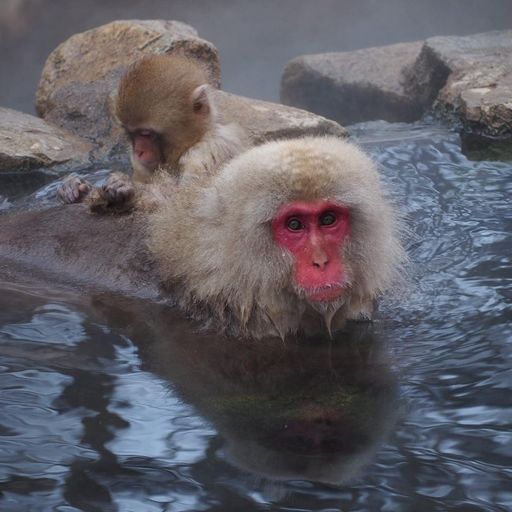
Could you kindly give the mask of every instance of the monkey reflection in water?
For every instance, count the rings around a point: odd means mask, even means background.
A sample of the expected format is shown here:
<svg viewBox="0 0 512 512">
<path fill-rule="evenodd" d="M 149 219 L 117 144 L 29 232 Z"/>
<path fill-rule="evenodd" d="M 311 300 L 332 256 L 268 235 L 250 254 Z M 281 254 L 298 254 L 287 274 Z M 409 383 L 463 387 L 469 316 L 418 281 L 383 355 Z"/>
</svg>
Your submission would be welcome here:
<svg viewBox="0 0 512 512">
<path fill-rule="evenodd" d="M 129 337 L 137 346 L 143 369 L 155 373 L 168 381 L 175 392 L 214 425 L 222 439 L 222 453 L 230 463 L 254 475 L 275 480 L 302 479 L 337 485 L 356 478 L 371 461 L 396 420 L 399 411 L 397 382 L 389 367 L 382 338 L 377 340 L 371 323 L 353 322 L 328 345 L 314 338 L 284 344 L 275 338 L 260 340 L 243 340 L 197 332 L 183 317 L 165 307 L 151 305 L 141 306 L 140 302 L 97 296 L 94 301 L 95 309 L 109 325 L 126 330 Z"/>
</svg>

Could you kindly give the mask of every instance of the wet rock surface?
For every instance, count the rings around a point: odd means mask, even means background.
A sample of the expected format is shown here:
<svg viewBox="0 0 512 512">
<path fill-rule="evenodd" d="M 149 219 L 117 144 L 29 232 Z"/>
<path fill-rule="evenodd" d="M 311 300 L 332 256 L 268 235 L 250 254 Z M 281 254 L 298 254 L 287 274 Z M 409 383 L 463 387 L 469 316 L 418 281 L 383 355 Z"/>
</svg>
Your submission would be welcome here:
<svg viewBox="0 0 512 512">
<path fill-rule="evenodd" d="M 0 107 L 0 171 L 13 170 L 26 170 L 34 168 L 48 167 L 60 164 L 65 164 L 70 167 L 86 164 L 89 160 L 89 153 L 91 146 L 88 142 L 62 129 L 52 125 L 37 117 Z"/>
<path fill-rule="evenodd" d="M 292 60 L 286 67 L 283 74 L 281 96 L 284 103 L 302 107 L 343 123 L 351 123 L 375 119 L 410 122 L 431 109 L 439 116 L 463 127 L 463 132 L 484 137 L 504 139 L 512 137 L 512 31 L 497 31 L 461 37 L 433 37 L 422 43 L 407 43 L 343 53 L 308 55 Z"/>
<path fill-rule="evenodd" d="M 492 32 L 463 37 L 436 37 L 428 39 L 425 43 L 420 56 L 411 71 L 410 80 L 410 91 L 417 90 L 422 83 L 427 83 L 430 88 L 436 89 L 436 76 L 446 75 L 446 80 L 438 92 L 433 108 L 442 116 L 454 116 L 463 123 L 465 130 L 493 137 L 512 136 L 512 30 Z"/>
<path fill-rule="evenodd" d="M 209 68 L 212 84 L 217 87 L 220 83 L 220 65 L 216 48 L 210 43 L 200 38 L 194 28 L 177 21 L 151 20 L 132 20 L 128 21 L 116 21 L 73 36 L 56 48 L 47 59 L 36 95 L 36 108 L 39 115 L 47 120 L 98 143 L 101 156 L 109 155 L 119 150 L 120 129 L 116 125 L 111 114 L 112 102 L 112 92 L 116 90 L 119 79 L 130 64 L 146 54 L 179 52 L 203 62 Z"/>
</svg>

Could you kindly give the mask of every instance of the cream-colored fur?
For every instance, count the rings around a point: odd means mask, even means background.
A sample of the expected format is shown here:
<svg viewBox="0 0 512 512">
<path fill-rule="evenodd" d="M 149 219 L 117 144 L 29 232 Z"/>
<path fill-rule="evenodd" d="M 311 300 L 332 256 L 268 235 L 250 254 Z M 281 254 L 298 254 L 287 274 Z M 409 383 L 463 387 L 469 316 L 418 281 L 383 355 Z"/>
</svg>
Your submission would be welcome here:
<svg viewBox="0 0 512 512">
<path fill-rule="evenodd" d="M 248 148 L 248 143 L 241 128 L 237 125 L 233 124 L 223 125 L 215 122 L 210 129 L 205 135 L 202 140 L 193 146 L 182 155 L 179 161 L 179 175 L 183 180 L 187 181 L 188 177 L 206 174 L 210 175 L 217 171 L 221 166 Z"/>
<path fill-rule="evenodd" d="M 368 310 L 368 305 L 392 285 L 405 258 L 399 239 L 396 219 L 392 208 L 384 196 L 375 167 L 371 159 L 353 144 L 331 137 L 308 137 L 299 139 L 271 142 L 252 149 L 233 159 L 213 178 L 183 185 L 152 217 L 150 224 L 149 246 L 156 257 L 164 281 L 173 286 L 183 307 L 195 317 L 208 321 L 208 325 L 231 334 L 257 338 L 276 335 L 281 337 L 298 332 L 314 333 L 342 326 L 345 320 Z M 297 293 L 292 281 L 292 256 L 273 242 L 270 227 L 272 218 L 282 205 L 292 201 L 330 199 L 348 207 L 350 212 L 350 239 L 340 250 L 348 274 L 343 299 L 330 306 L 310 304 Z"/>
</svg>

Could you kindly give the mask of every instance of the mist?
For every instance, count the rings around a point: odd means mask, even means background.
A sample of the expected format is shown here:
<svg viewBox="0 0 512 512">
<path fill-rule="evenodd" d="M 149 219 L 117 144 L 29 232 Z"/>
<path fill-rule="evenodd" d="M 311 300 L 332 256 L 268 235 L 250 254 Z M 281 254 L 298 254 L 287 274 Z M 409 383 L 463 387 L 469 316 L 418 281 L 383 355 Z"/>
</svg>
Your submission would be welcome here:
<svg viewBox="0 0 512 512">
<path fill-rule="evenodd" d="M 119 19 L 175 19 L 188 23 L 198 30 L 199 35 L 217 46 L 221 56 L 223 89 L 246 96 L 274 101 L 278 101 L 281 72 L 287 61 L 301 54 L 351 50 L 400 42 L 419 40 L 436 35 L 461 35 L 510 28 L 512 24 L 512 0 L 387 0 L 236 0 L 197 1 L 191 0 L 82 0 L 76 3 L 65 0 L 2 0 L 0 7 L 0 105 L 30 113 L 34 112 L 34 95 L 45 59 L 56 46 L 74 34 Z"/>
</svg>

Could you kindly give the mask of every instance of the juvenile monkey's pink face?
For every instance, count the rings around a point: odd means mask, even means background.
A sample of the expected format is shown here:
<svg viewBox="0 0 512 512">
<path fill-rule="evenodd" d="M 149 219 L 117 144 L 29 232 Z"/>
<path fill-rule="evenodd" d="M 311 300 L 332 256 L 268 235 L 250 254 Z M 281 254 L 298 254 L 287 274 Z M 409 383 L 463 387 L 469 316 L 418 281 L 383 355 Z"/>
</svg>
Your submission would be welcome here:
<svg viewBox="0 0 512 512">
<path fill-rule="evenodd" d="M 129 133 L 132 145 L 132 157 L 138 164 L 151 171 L 155 170 L 163 161 L 163 157 L 161 149 L 160 137 L 153 130 L 136 130 Z"/>
<path fill-rule="evenodd" d="M 345 268 L 341 254 L 342 247 L 350 233 L 349 216 L 349 209 L 332 201 L 321 201 L 309 202 L 297 201 L 282 206 L 277 213 L 272 222 L 272 234 L 275 242 L 280 246 L 288 250 L 294 258 L 294 278 L 296 287 L 302 292 L 309 301 L 318 302 L 330 302 L 339 299 L 343 292 L 343 287 L 345 280 Z"/>
</svg>

